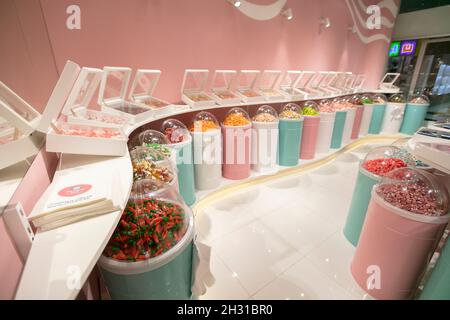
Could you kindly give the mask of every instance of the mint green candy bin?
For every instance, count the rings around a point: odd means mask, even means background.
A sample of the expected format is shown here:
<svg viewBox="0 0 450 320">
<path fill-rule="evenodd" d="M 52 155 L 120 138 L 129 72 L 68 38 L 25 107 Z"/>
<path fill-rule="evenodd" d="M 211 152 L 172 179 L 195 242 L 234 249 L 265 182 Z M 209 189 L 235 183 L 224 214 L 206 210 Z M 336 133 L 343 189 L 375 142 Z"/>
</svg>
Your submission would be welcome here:
<svg viewBox="0 0 450 320">
<path fill-rule="evenodd" d="M 421 300 L 450 300 L 450 242 L 447 238 L 447 241 L 442 250 L 433 271 L 432 272 L 430 277 L 426 283 L 422 292 L 419 298 Z"/>
<path fill-rule="evenodd" d="M 330 147 L 333 149 L 337 149 L 341 148 L 342 144 L 342 139 L 346 118 L 347 112 L 345 111 L 336 111 L 336 115 L 333 130 L 332 136 L 331 145 Z"/>
<path fill-rule="evenodd" d="M 344 229 L 344 234 L 348 241 L 356 247 L 358 243 L 361 231 L 365 220 L 366 214 L 371 197 L 372 187 L 380 181 L 381 178 L 369 172 L 360 166 L 358 175 L 354 189 L 350 207 Z"/>
<path fill-rule="evenodd" d="M 287 103 L 282 109 L 279 115 L 279 131 L 278 152 L 277 163 L 282 166 L 295 166 L 298 164 L 301 145 L 301 141 L 303 126 L 303 118 L 301 115 L 301 107 L 294 103 Z"/>
<path fill-rule="evenodd" d="M 407 103 L 403 120 L 400 130 L 400 132 L 404 134 L 411 135 L 415 133 L 419 128 L 423 126 L 423 123 L 425 119 L 426 114 L 428 110 L 429 103 L 429 99 L 424 95 L 415 96 Z"/>
<path fill-rule="evenodd" d="M 127 208 L 131 207 L 145 213 L 146 217 L 163 212 L 149 205 L 154 204 L 158 208 L 178 206 L 178 211 L 167 220 L 160 218 L 161 222 L 156 222 L 158 218 L 153 217 L 153 221 L 138 229 L 140 239 L 147 239 L 143 236 L 148 234 L 147 242 L 148 246 L 142 245 L 135 245 L 140 255 L 145 255 L 146 260 L 136 261 L 132 259 L 126 260 L 127 256 L 120 259 L 114 255 L 118 250 L 114 250 L 118 233 L 122 236 L 126 233 L 132 232 L 121 224 L 130 211 L 125 211 L 121 220 L 98 263 L 100 272 L 112 300 L 172 300 L 176 299 L 181 300 L 191 299 L 193 278 L 194 230 L 194 222 L 192 213 L 189 207 L 184 204 L 179 194 L 171 186 L 165 186 L 160 189 L 154 188 L 155 182 L 151 180 L 139 180 L 135 184 L 140 191 L 136 193 L 133 189 Z M 169 249 L 165 253 L 162 249 L 167 248 L 167 243 L 171 243 Z M 120 246 L 121 252 L 126 253 L 125 249 Z M 142 219 L 143 215 L 139 215 L 137 219 Z M 158 236 L 158 241 L 154 240 Z"/>
<path fill-rule="evenodd" d="M 372 96 L 373 104 L 373 110 L 371 119 L 368 132 L 370 134 L 379 134 L 381 131 L 383 124 L 384 116 L 386 108 L 387 98 L 384 94 L 376 94 Z"/>
</svg>

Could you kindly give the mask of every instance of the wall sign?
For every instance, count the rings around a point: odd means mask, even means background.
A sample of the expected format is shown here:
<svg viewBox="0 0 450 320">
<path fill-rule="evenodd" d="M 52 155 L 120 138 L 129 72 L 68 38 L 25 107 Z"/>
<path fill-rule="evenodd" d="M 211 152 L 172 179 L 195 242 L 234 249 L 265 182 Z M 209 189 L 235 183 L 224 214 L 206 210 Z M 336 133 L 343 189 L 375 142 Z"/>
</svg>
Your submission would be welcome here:
<svg viewBox="0 0 450 320">
<path fill-rule="evenodd" d="M 415 40 L 409 40 L 407 41 L 402 41 L 400 51 L 400 55 L 403 56 L 414 55 L 417 44 L 417 41 Z"/>
<path fill-rule="evenodd" d="M 389 57 L 395 57 L 399 56 L 400 52 L 401 45 L 400 41 L 394 41 L 396 42 L 392 42 L 389 49 Z"/>
</svg>

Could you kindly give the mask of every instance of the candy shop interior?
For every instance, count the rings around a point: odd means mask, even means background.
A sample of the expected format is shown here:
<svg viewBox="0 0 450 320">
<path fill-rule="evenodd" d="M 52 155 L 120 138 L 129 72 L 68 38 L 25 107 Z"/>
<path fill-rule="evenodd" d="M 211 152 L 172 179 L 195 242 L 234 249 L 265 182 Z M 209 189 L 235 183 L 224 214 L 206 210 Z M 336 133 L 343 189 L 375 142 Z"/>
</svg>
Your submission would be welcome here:
<svg viewBox="0 0 450 320">
<path fill-rule="evenodd" d="M 450 300 L 450 111 L 450 1 L 366 0 L 126 0 L 1 0 L 0 5 L 0 249 L 0 300 L 335 300 Z"/>
</svg>

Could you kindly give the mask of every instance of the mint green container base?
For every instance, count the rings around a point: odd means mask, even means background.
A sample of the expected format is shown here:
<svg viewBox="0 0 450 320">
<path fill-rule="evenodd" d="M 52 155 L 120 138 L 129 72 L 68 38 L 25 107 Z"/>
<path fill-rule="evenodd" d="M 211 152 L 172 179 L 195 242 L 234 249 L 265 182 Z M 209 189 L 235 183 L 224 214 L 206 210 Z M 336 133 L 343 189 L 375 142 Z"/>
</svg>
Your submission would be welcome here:
<svg viewBox="0 0 450 320">
<path fill-rule="evenodd" d="M 347 112 L 345 111 L 337 111 L 336 114 L 335 121 L 333 129 L 332 138 L 330 147 L 334 149 L 338 149 L 341 148 L 342 144 L 342 139 L 345 123 Z"/>
<path fill-rule="evenodd" d="M 278 160 L 278 164 L 282 166 L 295 166 L 298 164 L 299 158 L 301 140 L 303 125 L 303 121 L 299 120 L 295 120 L 279 119 L 279 129 Z"/>
<path fill-rule="evenodd" d="M 447 238 L 447 242 L 442 250 L 438 260 L 432 272 L 430 277 L 426 283 L 422 292 L 419 298 L 421 300 L 450 300 L 450 242 Z"/>
<path fill-rule="evenodd" d="M 373 109 L 372 117 L 371 120 L 368 133 L 371 134 L 380 134 L 383 123 L 384 115 L 386 107 L 386 104 L 374 104 Z"/>
<path fill-rule="evenodd" d="M 366 214 L 371 197 L 372 187 L 379 182 L 379 178 L 364 169 L 360 167 L 349 210 L 344 228 L 344 234 L 348 241 L 356 247 L 358 243 L 361 231 L 365 220 Z"/>
<path fill-rule="evenodd" d="M 193 219 L 191 216 L 190 225 L 185 235 L 175 246 L 165 253 L 161 255 L 145 261 L 135 262 L 121 262 L 102 256 L 98 263 L 100 272 L 110 295 L 113 300 L 184 300 L 191 299 L 192 294 L 191 290 L 193 277 L 193 238 L 194 234 Z"/>
<path fill-rule="evenodd" d="M 196 201 L 195 190 L 194 167 L 193 164 L 192 141 L 191 138 L 189 141 L 177 144 L 172 145 L 177 152 L 176 157 L 177 164 L 178 178 L 179 189 L 180 193 L 187 205 L 191 206 Z"/>
<path fill-rule="evenodd" d="M 421 104 L 407 103 L 403 120 L 400 130 L 400 132 L 404 134 L 411 135 L 415 133 L 423 124 L 428 108 L 428 104 Z"/>
</svg>

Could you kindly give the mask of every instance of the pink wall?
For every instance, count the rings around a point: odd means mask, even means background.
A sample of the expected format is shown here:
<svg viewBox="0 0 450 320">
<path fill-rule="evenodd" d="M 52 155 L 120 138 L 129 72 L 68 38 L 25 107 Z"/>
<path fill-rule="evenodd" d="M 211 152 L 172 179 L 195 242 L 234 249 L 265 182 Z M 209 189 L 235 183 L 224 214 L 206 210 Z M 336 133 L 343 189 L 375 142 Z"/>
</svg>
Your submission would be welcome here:
<svg viewBox="0 0 450 320">
<path fill-rule="evenodd" d="M 155 95 L 173 102 L 180 101 L 180 90 L 184 69 L 189 68 L 228 69 L 270 69 L 333 70 L 359 72 L 368 72 L 368 85 L 377 85 L 383 71 L 388 44 L 380 40 L 367 45 L 361 42 L 356 35 L 349 32 L 347 28 L 353 24 L 345 0 L 288 0 L 287 5 L 294 11 L 294 19 L 288 22 L 282 15 L 268 21 L 257 21 L 247 17 L 224 0 L 126 0 L 98 0 L 94 1 L 80 0 L 41 0 L 44 14 L 59 70 L 63 67 L 66 60 L 70 59 L 86 66 L 102 67 L 106 65 L 139 68 L 157 68 L 164 71 Z M 71 4 L 78 4 L 81 9 L 81 30 L 68 30 L 65 26 L 67 15 L 64 10 Z M 320 31 L 319 22 L 320 16 L 328 16 L 332 22 L 332 28 Z M 270 3 L 270 0 L 250 0 L 255 3 Z M 382 30 L 390 37 L 391 30 Z M 365 0 L 366 4 L 379 2 Z M 393 20 L 389 12 L 388 19 Z"/>
</svg>

